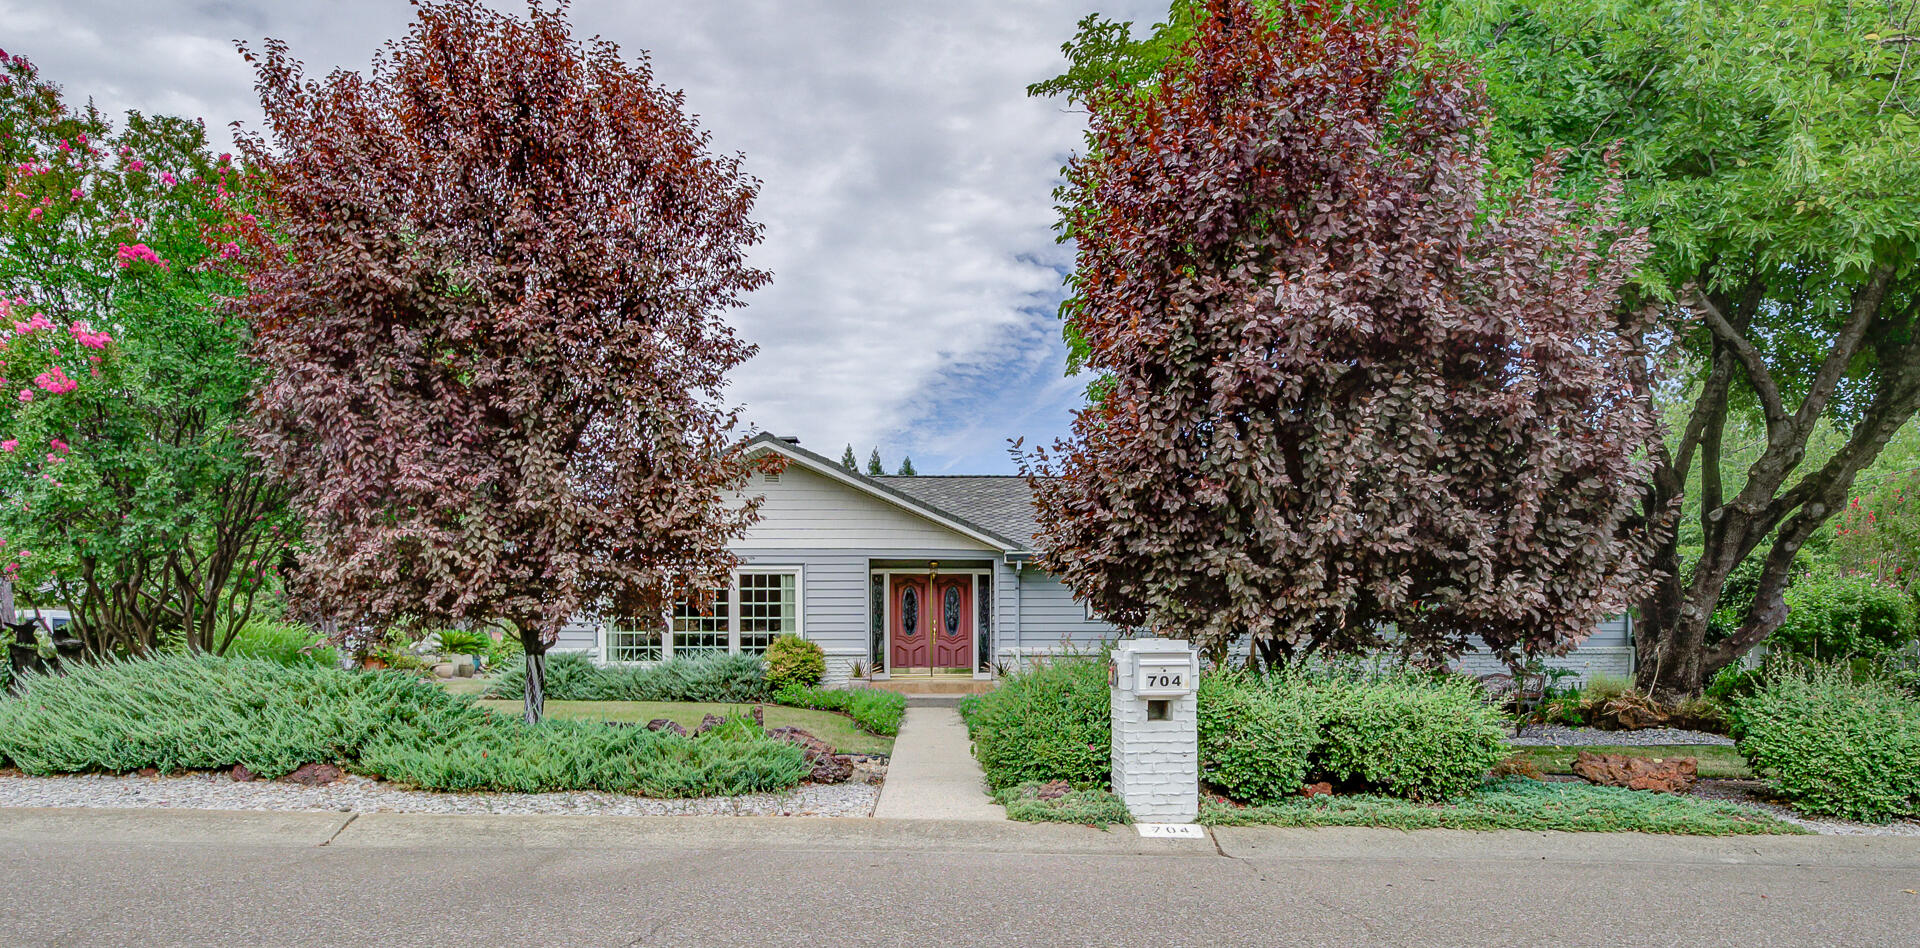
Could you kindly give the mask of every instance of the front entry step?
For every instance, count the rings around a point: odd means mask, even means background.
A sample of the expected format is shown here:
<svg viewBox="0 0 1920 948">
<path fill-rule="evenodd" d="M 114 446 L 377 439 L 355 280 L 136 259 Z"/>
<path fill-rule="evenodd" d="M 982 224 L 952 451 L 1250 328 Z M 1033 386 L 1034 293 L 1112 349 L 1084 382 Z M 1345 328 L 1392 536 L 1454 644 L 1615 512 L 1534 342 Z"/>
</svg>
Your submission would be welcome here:
<svg viewBox="0 0 1920 948">
<path fill-rule="evenodd" d="M 985 693 L 994 690 L 998 683 L 992 680 L 980 680 L 967 677 L 952 676 L 948 677 L 897 677 L 885 680 L 871 681 L 870 687 L 906 695 L 947 695 L 956 696 Z"/>
</svg>

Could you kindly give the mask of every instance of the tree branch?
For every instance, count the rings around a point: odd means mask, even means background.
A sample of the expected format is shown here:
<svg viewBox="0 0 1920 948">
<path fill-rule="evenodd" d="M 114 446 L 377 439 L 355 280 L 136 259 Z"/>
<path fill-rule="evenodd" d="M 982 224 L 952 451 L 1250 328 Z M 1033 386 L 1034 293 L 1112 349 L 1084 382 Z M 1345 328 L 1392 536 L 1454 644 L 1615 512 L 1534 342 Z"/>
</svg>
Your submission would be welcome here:
<svg viewBox="0 0 1920 948">
<path fill-rule="evenodd" d="M 1786 423 L 1788 419 L 1777 384 L 1763 357 L 1742 332 L 1736 329 L 1698 286 L 1691 283 L 1682 288 L 1682 299 L 1689 308 L 1704 321 L 1717 339 L 1740 361 L 1763 408 L 1770 436 Z"/>
</svg>

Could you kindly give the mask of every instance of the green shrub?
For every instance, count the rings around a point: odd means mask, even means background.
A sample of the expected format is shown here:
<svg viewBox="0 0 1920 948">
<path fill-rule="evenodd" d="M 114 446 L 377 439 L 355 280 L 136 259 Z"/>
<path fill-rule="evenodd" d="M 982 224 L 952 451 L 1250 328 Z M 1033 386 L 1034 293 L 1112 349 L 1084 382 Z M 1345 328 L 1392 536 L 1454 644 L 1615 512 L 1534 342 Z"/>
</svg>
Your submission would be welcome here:
<svg viewBox="0 0 1920 948">
<path fill-rule="evenodd" d="M 867 732 L 884 736 L 897 736 L 907 703 L 904 695 L 876 689 L 832 689 L 788 685 L 774 694 L 773 701 L 780 705 L 838 712 L 849 714 L 856 725 Z"/>
<path fill-rule="evenodd" d="M 29 773 L 126 772 L 152 766 L 164 772 L 244 766 L 265 778 L 279 777 L 308 762 L 334 762 L 354 772 L 437 790 L 600 790 L 670 796 L 764 792 L 792 786 L 808 771 L 800 749 L 768 738 L 744 721 L 695 738 L 588 722 L 550 721 L 534 726 L 483 709 L 434 685 L 404 674 L 342 670 L 195 654 L 83 666 L 62 677 L 32 676 L 24 697 L 0 701 L 0 758 Z"/>
<path fill-rule="evenodd" d="M 490 668 L 501 669 L 524 664 L 524 646 L 516 632 L 506 631 L 497 639 L 491 640 L 486 653 L 486 666 Z"/>
<path fill-rule="evenodd" d="M 552 720 L 530 727 L 512 718 L 496 716 L 486 726 L 466 728 L 435 743 L 379 739 L 370 744 L 356 769 L 367 774 L 428 789 L 458 791 L 547 792 L 588 789 L 663 797 L 727 795 L 776 791 L 796 784 L 809 770 L 799 746 L 767 739 L 748 723 L 737 722 L 692 739 L 635 727 L 613 727 L 597 722 Z"/>
<path fill-rule="evenodd" d="M 1493 766 L 1509 755 L 1504 714 L 1484 702 L 1478 683 L 1460 676 L 1387 675 L 1364 678 L 1324 679 L 1309 684 L 1320 730 L 1319 741 L 1313 754 L 1312 769 L 1340 783 L 1419 801 L 1437 801 L 1473 791 Z M 1301 679 L 1278 679 L 1277 687 L 1299 687 Z"/>
<path fill-rule="evenodd" d="M 1779 668 L 1754 693 L 1735 702 L 1731 718 L 1737 746 L 1755 770 L 1766 775 L 1783 795 L 1805 812 L 1877 822 L 1920 812 L 1920 702 L 1882 680 L 1855 681 L 1849 670 L 1841 667 Z"/>
<path fill-rule="evenodd" d="M 1815 659 L 1833 660 L 1856 655 L 1873 655 L 1899 650 L 1915 641 L 1915 608 L 1911 599 L 1898 588 L 1880 583 L 1866 575 L 1808 577 L 1790 587 L 1785 595 L 1790 614 L 1769 639 L 1776 647 Z"/>
<path fill-rule="evenodd" d="M 26 696 L 0 703 L 0 754 L 28 773 L 125 772 L 153 766 L 163 772 L 243 766 L 264 777 L 278 777 L 308 762 L 352 761 L 375 736 L 401 734 L 424 740 L 486 723 L 489 714 L 433 685 L 403 674 L 384 672 L 357 673 L 314 666 L 289 666 L 258 659 L 234 659 L 200 655 L 165 655 L 153 658 L 82 666 L 58 677 L 30 676 Z"/>
<path fill-rule="evenodd" d="M 1317 719 L 1305 688 L 1273 688 L 1268 683 L 1244 674 L 1215 672 L 1201 678 L 1198 696 L 1198 730 L 1201 777 L 1234 800 L 1257 804 L 1277 801 L 1296 793 L 1304 783 L 1317 737 Z"/>
<path fill-rule="evenodd" d="M 1099 661 L 1075 658 L 1054 661 L 1007 676 L 997 690 L 962 701 L 959 709 L 972 737 L 975 753 L 991 787 L 997 790 L 1032 782 L 1063 780 L 1077 788 L 1107 788 L 1110 778 L 1111 735 L 1106 665 Z"/>
<path fill-rule="evenodd" d="M 779 635 L 770 642 L 765 655 L 767 686 L 776 692 L 789 685 L 817 686 L 825 676 L 826 664 L 824 652 L 818 644 L 792 635 Z"/>
<path fill-rule="evenodd" d="M 229 657 L 261 659 L 289 666 L 310 665 L 338 667 L 340 660 L 338 651 L 326 645 L 325 637 L 305 625 L 254 619 L 242 627 L 224 653 Z"/>
<path fill-rule="evenodd" d="M 651 666 L 599 666 L 582 653 L 552 653 L 547 656 L 545 694 L 551 700 L 696 701 L 726 703 L 764 702 L 770 698 L 765 665 L 757 656 L 742 654 L 681 658 Z M 525 678 L 524 662 L 502 666 L 486 691 L 488 697 L 515 699 L 523 697 Z"/>
<path fill-rule="evenodd" d="M 464 629 L 444 629 L 437 634 L 438 644 L 438 652 L 443 655 L 475 656 L 487 654 L 493 644 L 491 639 L 482 632 Z"/>
<path fill-rule="evenodd" d="M 1096 826 L 1133 823 L 1124 802 L 1108 790 L 1091 788 L 1071 789 L 1061 782 L 1048 784 L 1031 782 L 997 791 L 993 799 L 1005 808 L 1009 820 L 1032 822 L 1060 822 Z"/>
<path fill-rule="evenodd" d="M 1874 672 L 1881 679 L 1915 699 L 1920 701 L 1920 656 L 1912 653 L 1884 656 L 1876 665 Z"/>
</svg>

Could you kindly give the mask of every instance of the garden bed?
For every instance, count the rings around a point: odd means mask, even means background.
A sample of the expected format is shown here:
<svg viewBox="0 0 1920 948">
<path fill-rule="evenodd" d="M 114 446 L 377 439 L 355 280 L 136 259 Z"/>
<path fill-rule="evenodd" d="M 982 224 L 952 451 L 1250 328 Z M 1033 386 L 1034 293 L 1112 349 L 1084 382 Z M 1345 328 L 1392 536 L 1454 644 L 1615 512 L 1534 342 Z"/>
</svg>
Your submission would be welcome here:
<svg viewBox="0 0 1920 948">
<path fill-rule="evenodd" d="M 165 776 L 83 774 L 58 776 L 31 776 L 0 772 L 0 807 L 63 807 L 152 808 L 341 812 L 556 814 L 632 816 L 695 815 L 869 817 L 880 790 L 877 785 L 857 782 L 829 785 L 804 784 L 786 792 L 692 798 L 652 798 L 593 791 L 534 793 L 446 793 L 409 789 L 387 782 L 350 774 L 331 784 L 311 787 L 279 781 L 235 782 L 227 772 L 191 772 Z"/>
<path fill-rule="evenodd" d="M 550 719 L 629 723 L 643 725 L 655 719 L 670 719 L 691 731 L 708 715 L 727 717 L 745 714 L 754 706 L 710 702 L 573 701 L 548 700 L 544 707 Z M 886 756 L 892 753 L 893 739 L 868 733 L 857 726 L 849 716 L 840 713 L 766 704 L 761 706 L 766 727 L 792 726 L 806 730 L 841 753 Z M 484 699 L 479 702 L 481 706 L 505 715 L 520 715 L 522 707 L 521 701 L 506 699 Z"/>
<path fill-rule="evenodd" d="M 1367 826 L 1403 829 L 1523 830 L 1534 831 L 1631 832 L 1717 836 L 1803 833 L 1807 830 L 1741 803 L 1595 786 L 1570 781 L 1538 782 L 1519 777 L 1488 781 L 1480 790 L 1444 803 L 1428 804 L 1375 794 L 1321 795 L 1261 806 L 1241 806 L 1216 798 L 1203 804 L 1199 821 L 1210 825 Z"/>
</svg>

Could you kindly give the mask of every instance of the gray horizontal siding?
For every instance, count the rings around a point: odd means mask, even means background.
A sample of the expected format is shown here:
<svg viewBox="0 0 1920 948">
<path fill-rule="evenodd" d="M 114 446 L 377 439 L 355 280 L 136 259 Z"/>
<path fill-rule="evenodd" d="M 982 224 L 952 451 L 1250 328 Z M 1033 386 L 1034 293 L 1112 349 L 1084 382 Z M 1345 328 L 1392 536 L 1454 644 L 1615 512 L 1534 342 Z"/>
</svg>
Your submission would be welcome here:
<svg viewBox="0 0 1920 948">
<path fill-rule="evenodd" d="M 1017 596 L 1013 605 L 1019 619 L 1010 636 L 1003 636 L 1000 645 L 1001 660 L 1017 663 L 1028 656 L 1064 652 L 1090 652 L 1120 636 L 1117 627 L 1099 619 L 1087 620 L 1084 605 L 1073 597 L 1071 590 L 1051 575 L 1035 567 L 1025 566 L 1019 570 Z"/>
</svg>

